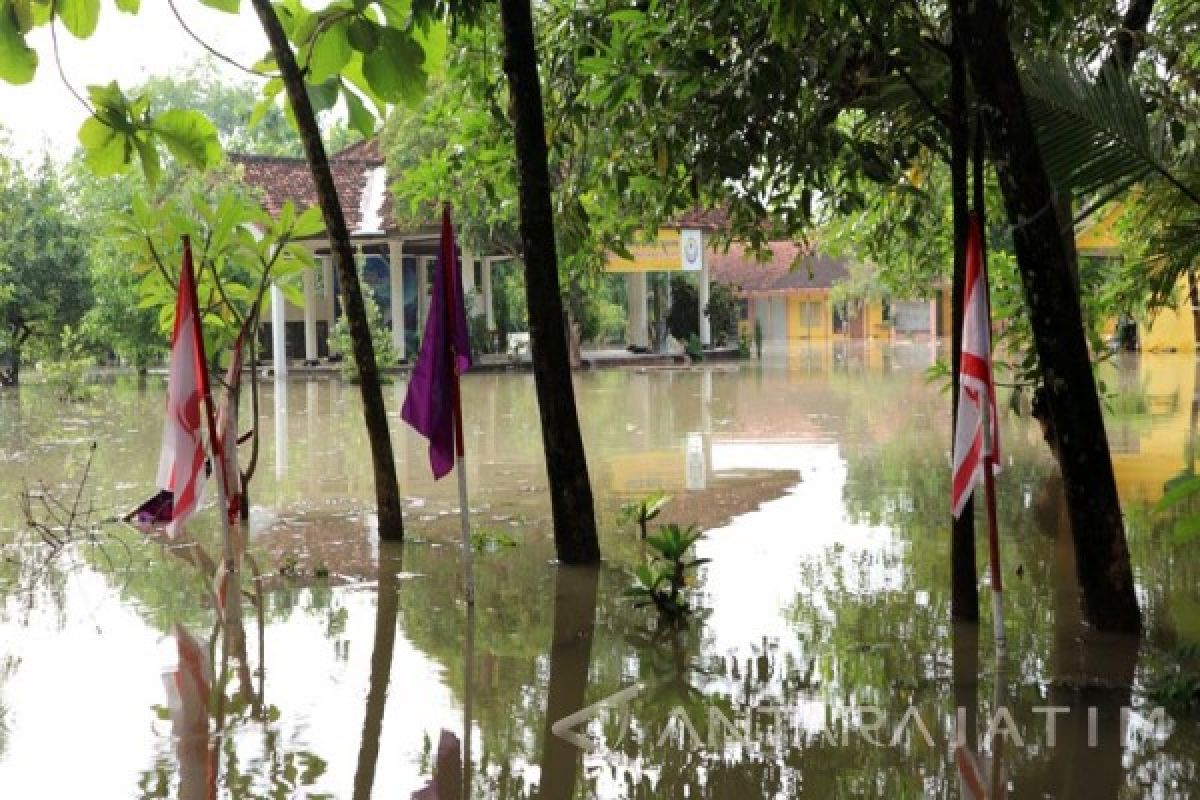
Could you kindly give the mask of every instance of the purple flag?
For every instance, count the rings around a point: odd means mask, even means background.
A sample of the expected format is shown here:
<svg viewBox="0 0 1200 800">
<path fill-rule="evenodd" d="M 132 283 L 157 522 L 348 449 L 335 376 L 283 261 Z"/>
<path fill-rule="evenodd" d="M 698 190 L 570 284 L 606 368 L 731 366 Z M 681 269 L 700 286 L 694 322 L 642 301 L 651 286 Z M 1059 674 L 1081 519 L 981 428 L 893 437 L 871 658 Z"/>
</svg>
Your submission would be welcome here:
<svg viewBox="0 0 1200 800">
<path fill-rule="evenodd" d="M 441 479 L 453 468 L 455 460 L 455 414 L 459 414 L 458 375 L 471 367 L 470 348 L 457 253 L 448 204 L 443 210 L 441 242 L 433 279 L 431 302 L 419 354 L 411 375 L 402 413 L 403 419 L 429 440 L 429 456 L 434 478 Z"/>
</svg>

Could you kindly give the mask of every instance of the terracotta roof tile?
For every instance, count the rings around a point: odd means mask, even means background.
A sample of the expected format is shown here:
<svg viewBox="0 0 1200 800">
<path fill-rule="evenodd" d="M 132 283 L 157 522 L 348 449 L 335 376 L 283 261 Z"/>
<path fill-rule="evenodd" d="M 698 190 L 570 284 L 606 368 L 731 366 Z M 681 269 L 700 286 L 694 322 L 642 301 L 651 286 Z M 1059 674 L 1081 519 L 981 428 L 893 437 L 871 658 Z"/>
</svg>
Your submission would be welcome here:
<svg viewBox="0 0 1200 800">
<path fill-rule="evenodd" d="M 276 216 L 287 201 L 293 202 L 299 211 L 317 204 L 316 190 L 305 158 L 234 154 L 230 154 L 230 162 L 242 166 L 244 182 L 261 192 L 265 210 Z M 347 225 L 353 234 L 363 224 L 363 203 L 372 172 L 383 165 L 375 138 L 352 145 L 331 157 L 330 166 Z M 385 230 L 395 229 L 390 192 L 386 191 L 386 181 L 379 216 Z"/>
<path fill-rule="evenodd" d="M 828 289 L 848 275 L 845 262 L 825 255 L 807 252 L 798 244 L 788 241 L 769 242 L 770 257 L 766 262 L 758 261 L 753 252 L 740 244 L 733 242 L 725 252 L 710 251 L 708 255 L 712 279 L 725 284 L 739 287 L 747 294 L 794 291 L 810 289 Z"/>
</svg>

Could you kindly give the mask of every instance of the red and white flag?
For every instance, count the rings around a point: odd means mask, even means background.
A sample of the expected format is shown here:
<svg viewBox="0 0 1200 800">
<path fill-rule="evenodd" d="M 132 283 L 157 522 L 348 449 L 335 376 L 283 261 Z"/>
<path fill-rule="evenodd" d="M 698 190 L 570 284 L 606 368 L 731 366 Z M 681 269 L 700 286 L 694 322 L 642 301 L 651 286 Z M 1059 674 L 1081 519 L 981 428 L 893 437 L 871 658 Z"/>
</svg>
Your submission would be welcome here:
<svg viewBox="0 0 1200 800">
<path fill-rule="evenodd" d="M 166 414 L 158 474 L 158 486 L 173 493 L 173 506 L 168 531 L 172 536 L 177 535 L 186 518 L 196 510 L 202 497 L 206 458 L 202 434 L 202 346 L 197 340 L 198 326 L 195 321 L 198 308 L 193 274 L 190 248 L 185 247 L 183 267 L 179 281 L 168 380 Z"/>
<path fill-rule="evenodd" d="M 953 455 L 952 494 L 952 511 L 956 518 L 960 515 L 975 486 L 984 481 L 984 463 L 991 463 L 994 474 L 1000 471 L 997 413 L 991 355 L 990 316 L 987 279 L 983 263 L 982 233 L 978 218 L 972 214 L 969 222 L 966 256 L 965 308 L 960 362 L 959 393 Z M 991 436 L 984 437 L 985 402 Z"/>
</svg>

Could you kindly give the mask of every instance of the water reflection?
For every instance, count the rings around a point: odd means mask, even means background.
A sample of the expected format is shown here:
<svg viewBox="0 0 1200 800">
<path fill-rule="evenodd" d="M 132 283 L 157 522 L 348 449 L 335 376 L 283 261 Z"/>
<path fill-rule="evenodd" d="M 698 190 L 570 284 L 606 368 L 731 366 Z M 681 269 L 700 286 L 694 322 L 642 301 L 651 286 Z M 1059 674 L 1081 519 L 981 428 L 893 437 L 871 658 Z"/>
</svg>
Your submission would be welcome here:
<svg viewBox="0 0 1200 800">
<path fill-rule="evenodd" d="M 1200 575 L 1190 550 L 1149 507 L 1194 461 L 1196 364 L 1188 359 L 1145 357 L 1108 367 L 1110 433 L 1149 636 L 1141 651 L 1090 635 L 1081 625 L 1060 482 L 1037 432 L 1021 418 L 1006 419 L 1007 468 L 1000 489 L 1011 659 L 998 674 L 989 636 L 949 624 L 946 399 L 922 378 L 930 351 L 924 345 L 895 348 L 851 346 L 767 354 L 764 362 L 693 370 L 583 373 L 575 379 L 609 562 L 593 572 L 553 567 L 536 410 L 528 374 L 477 374 L 465 380 L 468 468 L 477 525 L 516 544 L 477 552 L 478 607 L 472 624 L 461 601 L 454 487 L 429 481 L 423 443 L 392 418 L 410 542 L 378 546 L 372 529 L 370 471 L 356 395 L 332 380 L 263 385 L 264 449 L 276 462 L 255 480 L 251 551 L 271 576 L 263 604 L 267 669 L 229 687 L 252 686 L 264 714 L 231 720 L 220 740 L 218 796 L 412 797 L 434 785 L 478 798 L 795 797 L 961 797 L 958 738 L 987 768 L 996 749 L 1009 797 L 1186 797 L 1199 785 L 1200 733 L 1195 716 L 1171 712 L 1161 741 L 1138 727 L 1153 710 L 1143 691 L 1170 646 L 1200 642 Z M 6 583 L 0 638 L 0 784 L 22 796 L 176 797 L 183 777 L 169 723 L 158 720 L 162 640 L 176 622 L 208 632 L 213 610 L 198 599 L 196 569 L 149 540 L 129 537 L 130 571 L 118 576 L 98 558 L 80 557 L 32 600 Z M 35 387 L 0 395 L 0 485 L 60 475 L 80 442 L 98 441 L 96 502 L 116 510 L 143 496 L 157 446 L 162 387 L 153 377 L 141 392 L 133 381 L 99 388 L 95 405 L 62 409 L 43 403 Z M 675 494 L 671 518 L 710 525 L 700 554 L 711 559 L 699 587 L 704 612 L 688 629 L 665 636 L 623 596 L 626 566 L 639 557 L 637 538 L 614 523 L 618 504 L 653 488 Z M 554 731 L 555 721 L 633 687 L 626 702 L 572 728 L 600 746 L 586 754 Z M 1000 705 L 1010 708 L 1021 742 L 986 735 Z M 932 744 L 910 722 L 893 742 L 895 727 L 911 708 L 920 714 Z M 55 766 L 64 747 L 77 752 L 82 778 Z M 14 509 L 0 499 L 0 533 L 20 527 Z M 1050 740 L 1046 707 L 1064 707 Z M 870 740 L 871 708 L 882 721 Z M 388 397 L 393 415 L 404 382 Z"/>
</svg>

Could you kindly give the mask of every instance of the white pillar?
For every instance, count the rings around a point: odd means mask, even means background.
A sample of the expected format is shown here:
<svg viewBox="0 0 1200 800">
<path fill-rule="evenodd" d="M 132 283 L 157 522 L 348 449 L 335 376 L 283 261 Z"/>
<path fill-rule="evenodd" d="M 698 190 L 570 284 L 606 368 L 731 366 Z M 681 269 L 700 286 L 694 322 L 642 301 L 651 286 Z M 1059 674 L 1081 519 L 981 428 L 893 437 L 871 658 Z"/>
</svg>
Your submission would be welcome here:
<svg viewBox="0 0 1200 800">
<path fill-rule="evenodd" d="M 317 315 L 315 278 L 314 269 L 306 267 L 303 272 L 304 323 L 305 365 L 316 365 L 318 358 L 316 319 Z"/>
<path fill-rule="evenodd" d="M 487 258 L 483 259 L 482 282 L 483 301 L 486 318 L 487 330 L 490 332 L 496 330 L 495 314 L 493 298 L 492 271 L 495 260 L 494 258 Z"/>
<path fill-rule="evenodd" d="M 286 302 L 281 289 L 277 284 L 272 284 L 271 289 L 272 350 L 272 358 L 275 375 L 280 378 L 286 377 L 287 371 L 286 336 Z"/>
<path fill-rule="evenodd" d="M 460 277 L 464 298 L 469 298 L 475 287 L 474 276 L 475 254 L 464 250 L 461 255 L 460 267 L 461 273 Z"/>
<path fill-rule="evenodd" d="M 699 337 L 703 346 L 710 347 L 712 343 L 711 322 L 706 312 L 710 297 L 710 278 L 708 260 L 703 259 L 699 277 L 698 297 L 699 313 Z"/>
<path fill-rule="evenodd" d="M 328 311 L 330 329 L 337 321 L 334 312 L 335 305 L 334 275 L 333 260 L 332 256 L 325 256 L 318 259 L 321 266 L 323 278 L 323 291 L 322 296 L 324 308 Z"/>
<path fill-rule="evenodd" d="M 389 243 L 389 274 L 391 301 L 392 335 L 393 343 L 398 359 L 403 361 L 406 357 L 405 346 L 404 292 L 403 277 L 403 239 L 391 239 Z"/>
<path fill-rule="evenodd" d="M 645 347 L 649 344 L 647 321 L 647 277 L 645 272 L 635 272 L 627 274 L 628 320 L 628 338 L 630 344 Z"/>
<path fill-rule="evenodd" d="M 417 281 L 418 328 L 423 336 L 429 303 L 428 275 L 433 258 L 422 258 L 418 260 Z"/>
</svg>

